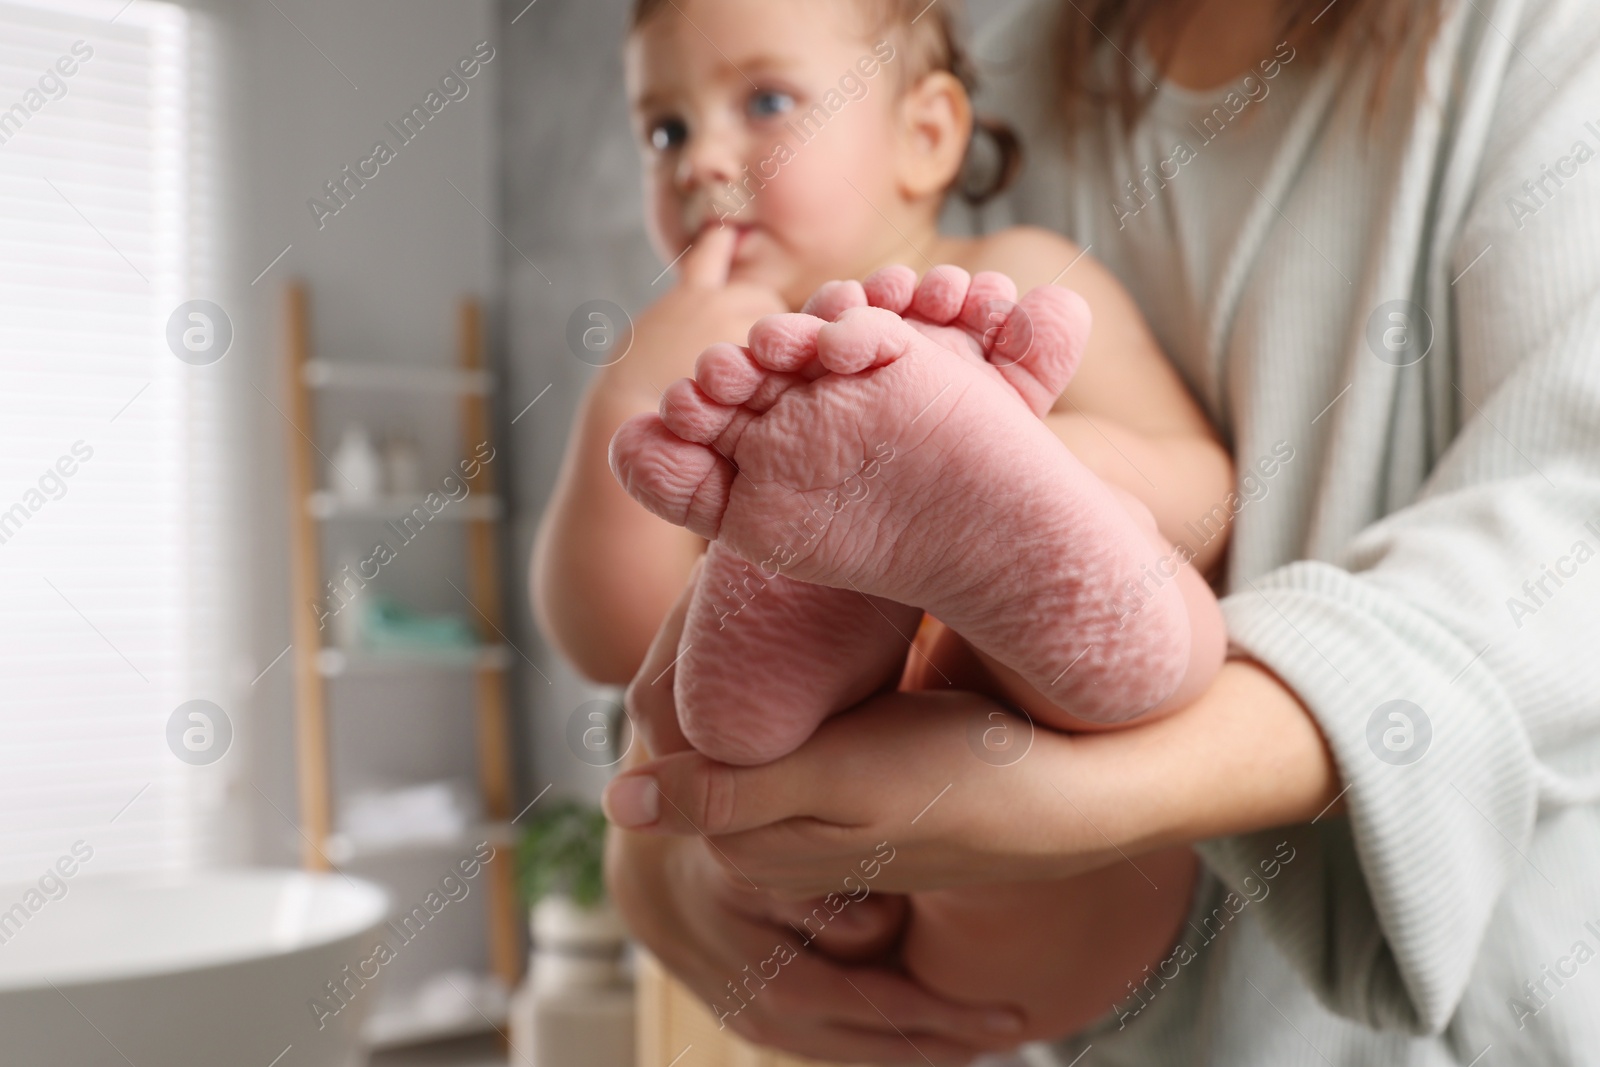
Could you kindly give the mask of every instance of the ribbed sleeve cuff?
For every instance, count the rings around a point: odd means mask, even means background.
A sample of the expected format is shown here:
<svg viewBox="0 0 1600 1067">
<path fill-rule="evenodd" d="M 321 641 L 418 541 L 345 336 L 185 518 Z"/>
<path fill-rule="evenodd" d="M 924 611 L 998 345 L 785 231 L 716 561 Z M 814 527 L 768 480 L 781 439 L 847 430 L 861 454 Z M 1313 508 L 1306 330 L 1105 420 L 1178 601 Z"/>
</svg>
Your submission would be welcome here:
<svg viewBox="0 0 1600 1067">
<path fill-rule="evenodd" d="M 1301 562 L 1263 576 L 1222 602 L 1235 652 L 1270 668 L 1311 711 L 1331 748 L 1345 787 L 1345 816 L 1324 815 L 1311 825 L 1206 842 L 1199 850 L 1220 877 L 1235 884 L 1287 836 L 1297 855 L 1284 869 L 1285 884 L 1268 898 L 1260 913 L 1270 935 L 1330 1010 L 1377 1028 L 1437 1033 L 1447 1024 L 1466 984 L 1497 897 L 1526 854 L 1537 808 L 1535 763 L 1515 706 L 1481 661 L 1442 622 L 1382 588 L 1378 582 L 1323 563 Z"/>
</svg>

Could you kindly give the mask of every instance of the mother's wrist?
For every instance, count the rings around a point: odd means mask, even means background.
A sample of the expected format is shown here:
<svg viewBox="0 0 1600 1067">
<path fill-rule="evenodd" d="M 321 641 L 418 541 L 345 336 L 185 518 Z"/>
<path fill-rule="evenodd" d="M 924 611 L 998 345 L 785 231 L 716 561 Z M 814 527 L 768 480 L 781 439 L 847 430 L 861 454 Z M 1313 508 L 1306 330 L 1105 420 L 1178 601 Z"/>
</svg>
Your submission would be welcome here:
<svg viewBox="0 0 1600 1067">
<path fill-rule="evenodd" d="M 1287 687 L 1261 665 L 1245 660 L 1230 660 L 1204 694 L 1193 704 L 1157 722 L 1124 731 L 1077 737 L 1075 759 L 1082 768 L 1093 768 L 1093 778 L 1125 813 L 1105 832 L 1129 853 L 1308 821 L 1334 803 L 1342 787 L 1331 754 L 1312 716 Z"/>
</svg>

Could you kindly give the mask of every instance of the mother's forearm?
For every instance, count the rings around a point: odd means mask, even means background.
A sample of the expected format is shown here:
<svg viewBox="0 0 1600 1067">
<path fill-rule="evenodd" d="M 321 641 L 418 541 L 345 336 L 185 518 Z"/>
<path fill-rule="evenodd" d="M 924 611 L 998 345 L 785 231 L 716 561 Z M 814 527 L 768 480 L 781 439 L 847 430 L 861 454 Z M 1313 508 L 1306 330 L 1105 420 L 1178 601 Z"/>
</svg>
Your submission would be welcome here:
<svg viewBox="0 0 1600 1067">
<path fill-rule="evenodd" d="M 988 698 L 962 691 L 900 692 L 878 697 L 852 712 L 829 719 L 801 749 L 773 763 L 747 767 L 720 765 L 690 751 L 661 757 L 619 776 L 607 790 L 607 810 L 614 822 L 641 832 L 717 837 L 717 856 L 758 885 L 804 896 L 832 892 L 842 871 L 887 845 L 895 850 L 874 887 L 890 892 L 912 892 L 986 883 L 1069 878 L 1145 851 L 1312 819 L 1339 795 L 1338 777 L 1316 726 L 1302 707 L 1268 672 L 1248 663 L 1230 662 L 1199 701 L 1169 718 L 1118 732 L 1075 736 L 1037 728 L 1023 758 L 1012 761 L 981 758 L 988 732 L 1028 728 Z"/>
<path fill-rule="evenodd" d="M 1129 730 L 1074 738 L 1071 761 L 1077 774 L 1074 802 L 1126 851 L 1132 852 L 1309 821 L 1325 811 L 1333 812 L 1343 787 L 1329 749 L 1309 712 L 1273 674 L 1253 662 L 1233 659 L 1196 703 L 1168 718 Z"/>
</svg>

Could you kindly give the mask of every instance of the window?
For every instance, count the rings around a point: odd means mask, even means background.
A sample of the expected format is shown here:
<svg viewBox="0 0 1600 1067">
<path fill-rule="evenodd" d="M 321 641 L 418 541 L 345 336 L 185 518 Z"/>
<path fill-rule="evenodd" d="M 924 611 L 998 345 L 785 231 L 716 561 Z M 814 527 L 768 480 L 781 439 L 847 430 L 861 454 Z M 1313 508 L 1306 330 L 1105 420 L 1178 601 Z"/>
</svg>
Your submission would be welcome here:
<svg viewBox="0 0 1600 1067">
<path fill-rule="evenodd" d="M 226 547 L 222 373 L 216 364 L 179 360 L 167 340 L 169 318 L 181 304 L 205 295 L 212 256 L 201 237 L 211 235 L 208 137 L 190 95 L 207 43 L 184 8 L 154 0 L 0 0 L 0 881 L 32 880 L 81 838 L 94 852 L 85 872 L 188 867 L 213 858 L 219 838 L 218 809 L 230 765 L 190 766 L 168 749 L 167 724 L 176 707 L 190 700 L 228 701 L 219 665 L 233 646 Z M 179 316 L 192 345 L 202 341 L 207 320 Z"/>
</svg>

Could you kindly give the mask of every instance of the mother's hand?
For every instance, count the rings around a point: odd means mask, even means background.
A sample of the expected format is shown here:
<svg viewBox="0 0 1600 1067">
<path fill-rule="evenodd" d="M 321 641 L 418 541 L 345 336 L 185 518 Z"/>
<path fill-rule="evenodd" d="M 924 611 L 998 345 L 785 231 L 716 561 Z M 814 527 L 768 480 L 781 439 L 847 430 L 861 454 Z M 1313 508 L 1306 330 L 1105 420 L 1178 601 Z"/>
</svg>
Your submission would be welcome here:
<svg viewBox="0 0 1600 1067">
<path fill-rule="evenodd" d="M 1299 701 L 1272 674 L 1249 662 L 1231 661 L 1197 703 L 1163 720 L 1116 732 L 1073 736 L 1030 726 L 990 699 L 966 692 L 903 692 L 883 695 L 827 721 L 801 749 L 766 766 L 734 767 L 708 760 L 683 744 L 672 702 L 672 670 L 680 625 L 669 619 L 627 696 L 630 716 L 656 758 L 619 775 L 606 790 L 605 806 L 614 823 L 643 833 L 705 836 L 728 874 L 763 887 L 806 896 L 836 891 L 842 878 L 887 845 L 895 858 L 883 864 L 873 888 L 906 893 L 961 885 L 1070 877 L 1143 851 L 1311 819 L 1335 800 L 1339 781 L 1321 734 Z M 1032 738 L 1024 756 L 1009 764 L 985 745 L 986 735 L 1002 727 Z"/>
<path fill-rule="evenodd" d="M 633 933 L 676 977 L 709 1006 L 719 1023 L 753 1042 L 810 1057 L 888 1064 L 933 1062 L 965 1064 L 982 1053 L 1016 1046 L 1022 1022 L 1014 1011 L 957 1005 L 932 994 L 905 976 L 881 966 L 847 966 L 807 947 L 795 928 L 782 920 L 784 909 L 771 894 L 755 890 L 723 868 L 703 840 L 614 833 L 608 845 L 608 884 Z M 873 896 L 847 906 L 830 927 L 859 918 L 869 925 L 879 917 L 865 912 L 898 899 Z"/>
<path fill-rule="evenodd" d="M 718 764 L 690 750 L 658 758 L 617 777 L 606 792 L 606 810 L 616 824 L 652 834 L 708 835 L 729 875 L 790 893 L 816 895 L 839 890 L 841 879 L 875 856 L 890 855 L 873 882 L 874 889 L 906 893 L 976 883 L 1067 877 L 1119 859 L 1111 838 L 1124 824 L 1103 798 L 1091 797 L 1072 771 L 1074 738 L 1039 729 L 1025 758 L 1010 766 L 979 759 L 985 731 L 1006 730 L 1025 736 L 1030 726 L 988 699 L 965 692 L 887 694 L 826 722 L 800 750 L 770 764 L 748 768 Z"/>
<path fill-rule="evenodd" d="M 847 886 L 840 871 L 829 888 L 839 896 L 816 927 L 811 906 L 757 886 L 733 870 L 709 839 L 614 832 L 608 840 L 607 872 L 610 891 L 637 938 L 712 1009 L 721 1024 L 758 1043 L 813 1057 L 877 1063 L 966 1063 L 981 1053 L 1014 1047 L 1022 1022 L 1012 1009 L 955 1005 L 886 967 L 843 964 L 885 955 L 903 922 L 903 899 L 880 892 L 859 873 Z M 688 591 L 672 609 L 628 698 L 640 737 L 653 752 L 685 749 L 670 708 L 671 672 Z M 664 702 L 646 694 L 668 693 Z M 647 714 L 636 712 L 643 700 Z"/>
<path fill-rule="evenodd" d="M 706 835 L 730 879 L 807 897 L 841 891 L 841 879 L 873 858 L 894 850 L 871 884 L 876 891 L 926 890 L 970 883 L 1064 877 L 1118 859 L 1114 846 L 1083 814 L 1094 804 L 1066 767 L 1079 740 L 1047 730 L 1036 731 L 992 700 L 965 692 L 908 692 L 885 695 L 825 722 L 801 749 L 773 763 L 739 768 L 709 760 L 689 747 L 678 728 L 672 690 L 686 595 L 669 615 L 626 695 L 629 717 L 653 760 L 621 774 L 606 791 L 606 810 L 616 825 L 647 832 Z M 996 756 L 988 743 L 999 731 L 1025 740 L 1014 749 L 1021 759 Z M 1100 818 L 1119 826 L 1115 813 Z"/>
</svg>

